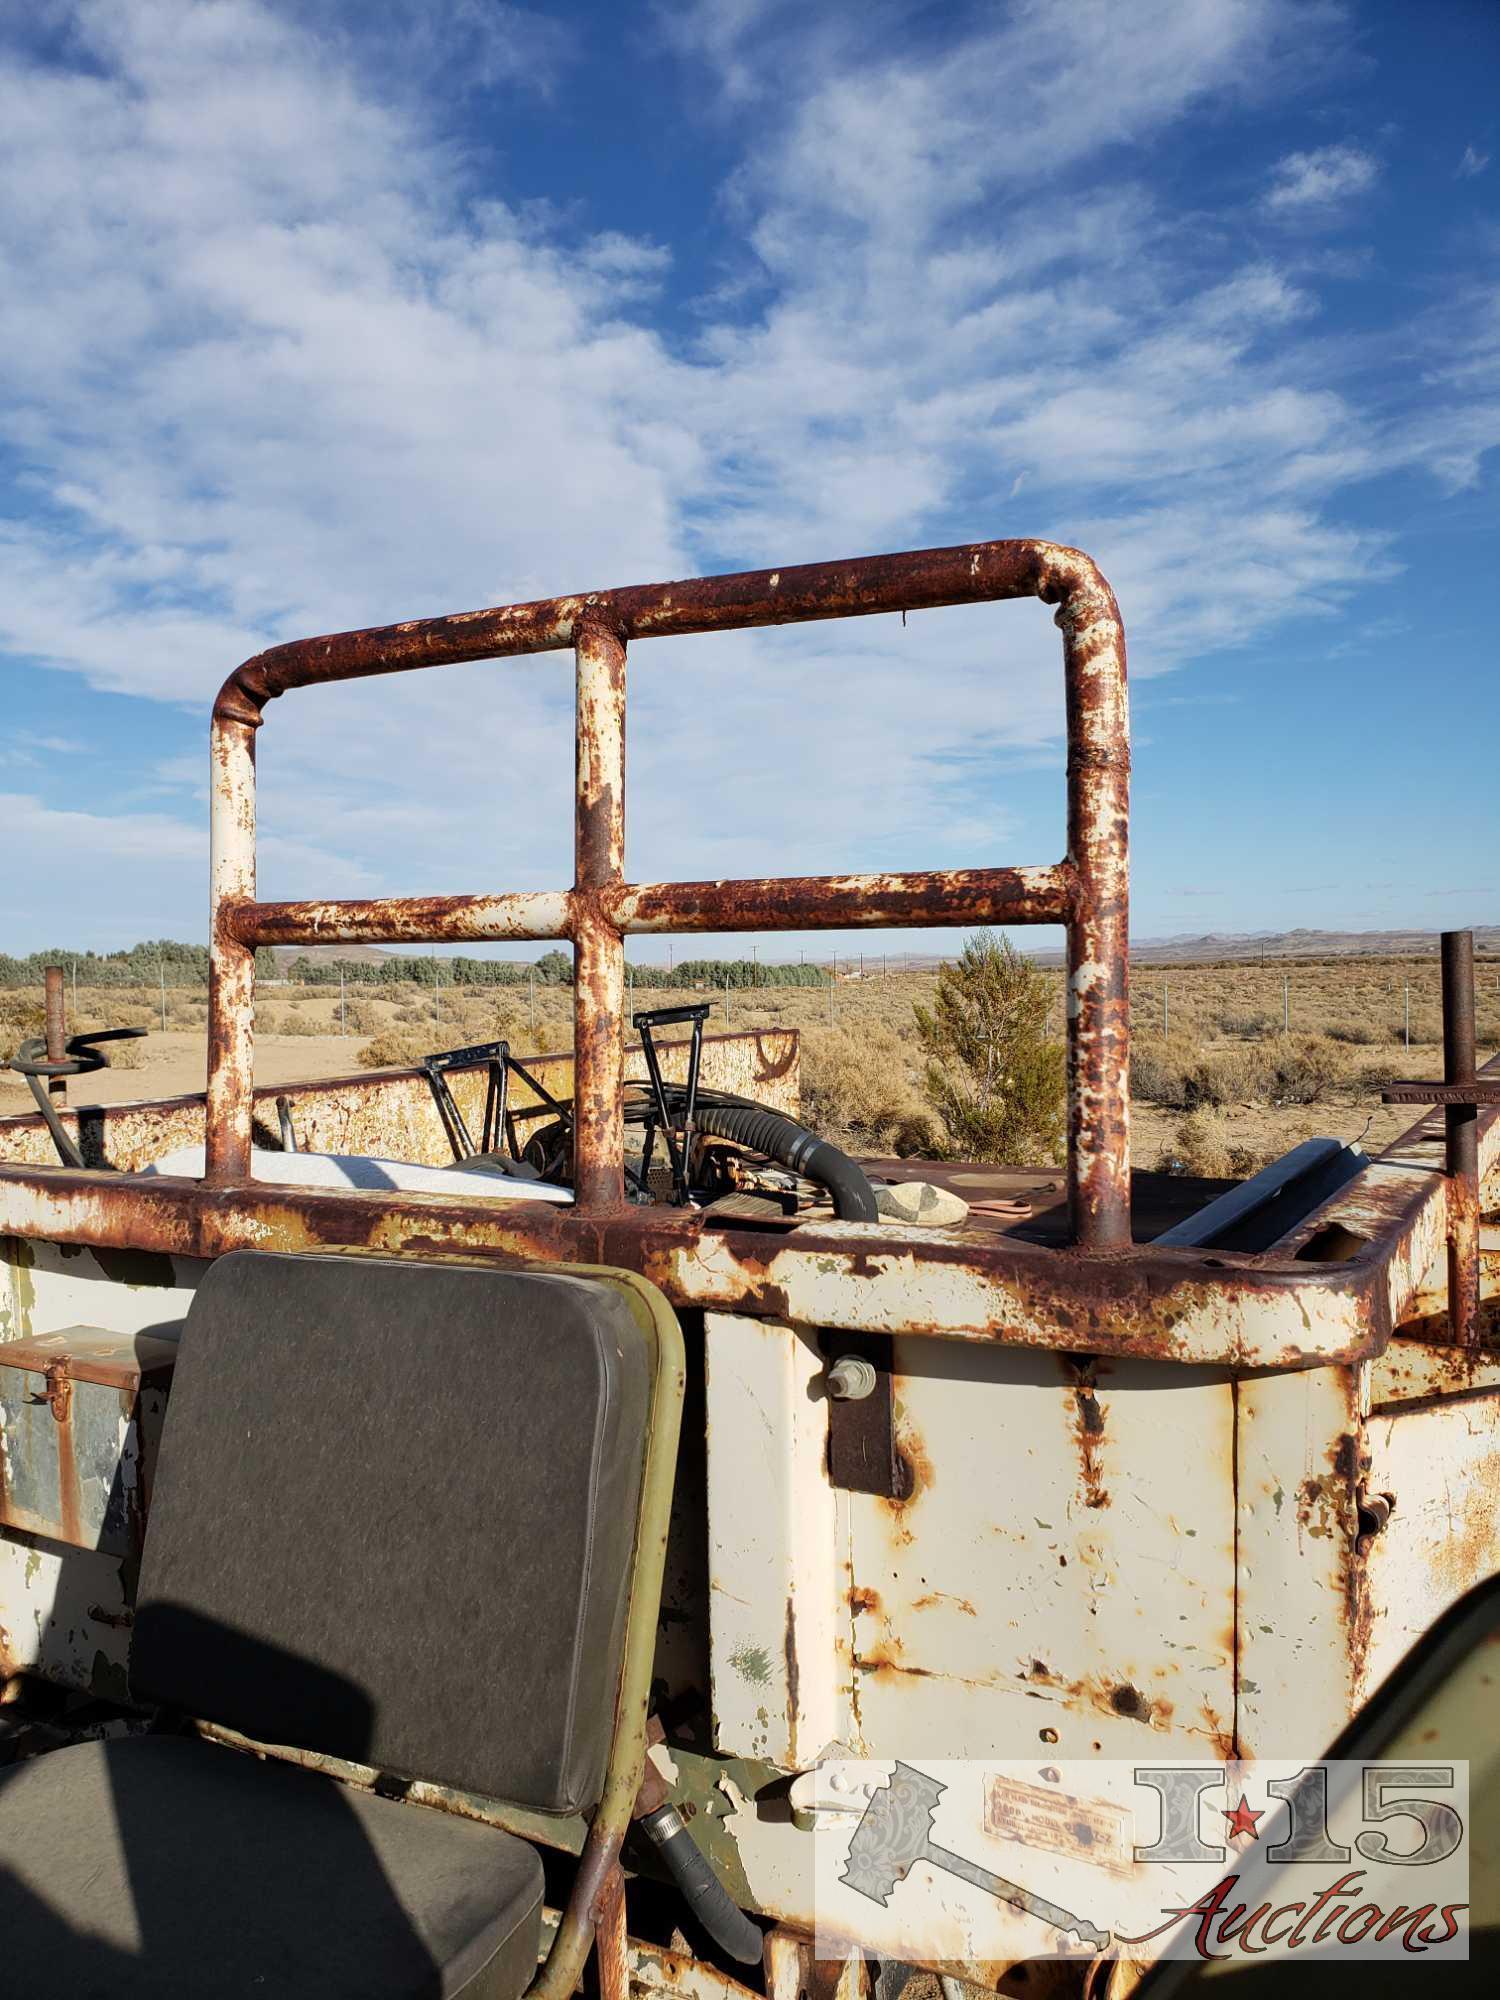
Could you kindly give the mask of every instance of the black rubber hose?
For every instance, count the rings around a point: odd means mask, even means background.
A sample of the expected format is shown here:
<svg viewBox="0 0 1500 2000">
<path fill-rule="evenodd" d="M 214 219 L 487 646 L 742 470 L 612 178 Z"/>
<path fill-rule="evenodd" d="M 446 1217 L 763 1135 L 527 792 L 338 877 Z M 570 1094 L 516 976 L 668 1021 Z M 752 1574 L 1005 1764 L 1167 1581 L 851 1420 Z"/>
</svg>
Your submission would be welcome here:
<svg viewBox="0 0 1500 2000">
<path fill-rule="evenodd" d="M 655 1846 L 697 1920 L 720 1947 L 737 1962 L 748 1965 L 759 1965 L 763 1957 L 764 1935 L 757 1925 L 735 1904 L 705 1858 L 674 1807 L 669 1803 L 643 1816 L 638 1823 Z"/>
<path fill-rule="evenodd" d="M 880 1219 L 875 1194 L 864 1172 L 840 1150 L 783 1115 L 758 1106 L 700 1102 L 695 1111 L 695 1124 L 703 1133 L 733 1141 L 770 1158 L 827 1189 L 832 1197 L 835 1215 L 839 1220 L 874 1222 Z"/>
</svg>

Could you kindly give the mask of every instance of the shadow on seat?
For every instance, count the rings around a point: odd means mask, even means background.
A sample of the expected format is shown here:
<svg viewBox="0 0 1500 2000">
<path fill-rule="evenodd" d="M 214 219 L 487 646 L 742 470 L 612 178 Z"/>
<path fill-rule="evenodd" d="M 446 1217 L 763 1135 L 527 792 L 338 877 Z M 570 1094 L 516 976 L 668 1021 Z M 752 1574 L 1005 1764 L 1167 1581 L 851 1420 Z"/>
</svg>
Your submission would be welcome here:
<svg viewBox="0 0 1500 2000">
<path fill-rule="evenodd" d="M 643 1310 L 639 1283 L 346 1258 L 286 1258 L 236 1253 L 209 1271 L 185 1326 L 148 1528 L 131 1661 L 132 1684 L 143 1696 L 252 1736 L 562 1814 L 600 1805 L 581 1875 L 594 1881 L 639 1776 L 643 1695 L 639 1617 L 655 1624 L 660 1562 L 637 1563 L 645 1468 L 658 1448 L 675 1452 L 675 1413 L 662 1425 L 661 1311 Z M 0 1931 L 7 1993 L 207 2000 L 249 1995 L 448 1996 L 516 2000 L 537 1973 L 543 1871 L 535 1850 L 506 1831 L 191 1736 L 166 1733 L 55 1750 L 0 1777 Z M 578 1966 L 554 1968 L 568 1991 Z"/>
</svg>

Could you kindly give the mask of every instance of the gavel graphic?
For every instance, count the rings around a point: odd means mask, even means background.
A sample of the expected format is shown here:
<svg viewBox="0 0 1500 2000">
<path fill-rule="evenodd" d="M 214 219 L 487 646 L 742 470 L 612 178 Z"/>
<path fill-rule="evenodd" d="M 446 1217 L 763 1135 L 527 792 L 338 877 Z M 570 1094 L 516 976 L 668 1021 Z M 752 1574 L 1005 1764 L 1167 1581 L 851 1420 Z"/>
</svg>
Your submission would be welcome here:
<svg viewBox="0 0 1500 2000">
<path fill-rule="evenodd" d="M 1018 1908 L 1098 1951 L 1108 1946 L 1111 1935 L 1057 1905 L 939 1845 L 930 1839 L 937 1804 L 947 1786 L 899 1760 L 888 1783 L 874 1793 L 852 1836 L 842 1878 L 847 1885 L 885 1907 L 895 1887 L 919 1861 L 965 1881 Z"/>
</svg>

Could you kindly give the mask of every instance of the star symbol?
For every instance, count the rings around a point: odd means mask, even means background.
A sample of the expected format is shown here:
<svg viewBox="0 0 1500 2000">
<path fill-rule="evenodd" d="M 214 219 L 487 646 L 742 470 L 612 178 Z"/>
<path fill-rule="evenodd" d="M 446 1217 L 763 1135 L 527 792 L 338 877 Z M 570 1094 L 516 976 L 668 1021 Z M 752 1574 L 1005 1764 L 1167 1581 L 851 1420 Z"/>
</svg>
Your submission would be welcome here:
<svg viewBox="0 0 1500 2000">
<path fill-rule="evenodd" d="M 1230 1839 L 1244 1834 L 1252 1839 L 1258 1839 L 1257 1822 L 1264 1815 L 1264 1811 L 1250 1811 L 1243 1791 L 1238 1806 L 1232 1811 L 1221 1809 L 1228 1823 L 1227 1834 Z"/>
</svg>

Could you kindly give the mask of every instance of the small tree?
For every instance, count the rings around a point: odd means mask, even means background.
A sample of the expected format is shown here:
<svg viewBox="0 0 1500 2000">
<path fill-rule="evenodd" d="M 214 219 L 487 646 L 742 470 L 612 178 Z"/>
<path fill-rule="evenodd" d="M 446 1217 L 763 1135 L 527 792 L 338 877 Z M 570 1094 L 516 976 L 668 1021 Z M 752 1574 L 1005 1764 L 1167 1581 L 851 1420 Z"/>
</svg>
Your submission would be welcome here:
<svg viewBox="0 0 1500 2000">
<path fill-rule="evenodd" d="M 914 1006 L 918 1038 L 926 1058 L 925 1086 L 928 1099 L 946 1127 L 953 1154 L 978 1161 L 1017 1164 L 1060 1157 L 1064 1133 L 1066 1091 L 1064 1050 L 1044 1034 L 1051 999 L 1044 976 L 1007 941 L 981 930 L 966 945 L 957 963 L 941 967 L 933 1009 Z"/>
</svg>

